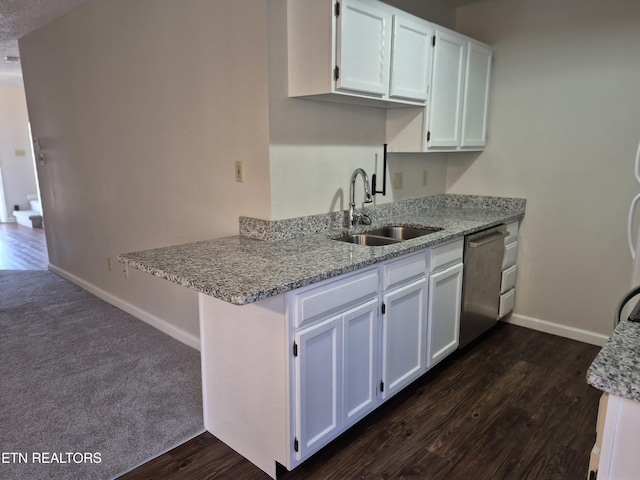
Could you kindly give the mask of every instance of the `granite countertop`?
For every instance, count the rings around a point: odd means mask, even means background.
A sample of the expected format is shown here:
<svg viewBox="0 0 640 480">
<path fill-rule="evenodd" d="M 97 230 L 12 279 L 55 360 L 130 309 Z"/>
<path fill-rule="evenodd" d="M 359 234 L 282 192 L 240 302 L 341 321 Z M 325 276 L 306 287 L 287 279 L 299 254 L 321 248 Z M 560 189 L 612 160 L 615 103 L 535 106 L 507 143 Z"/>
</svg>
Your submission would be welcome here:
<svg viewBox="0 0 640 480">
<path fill-rule="evenodd" d="M 594 387 L 607 393 L 634 400 L 640 401 L 640 323 L 624 320 L 619 323 L 607 344 L 603 347 L 590 366 L 587 373 L 587 382 Z"/>
<path fill-rule="evenodd" d="M 374 221 L 372 225 L 353 228 L 331 228 L 308 234 L 305 227 L 318 221 L 318 216 L 302 218 L 303 225 L 297 224 L 296 228 L 287 222 L 283 239 L 261 240 L 246 234 L 119 255 L 117 260 L 134 268 L 236 305 L 244 305 L 329 278 L 366 267 L 414 251 L 446 242 L 483 229 L 523 218 L 525 203 L 524 199 L 504 199 L 500 197 L 486 197 L 443 195 L 385 206 L 377 211 L 371 210 Z M 386 246 L 364 246 L 333 240 L 348 233 L 359 233 L 388 225 L 403 225 L 417 227 L 439 227 L 443 230 L 428 235 Z M 303 234 L 289 238 L 291 230 L 300 230 Z M 270 229 L 261 227 L 260 232 Z"/>
</svg>

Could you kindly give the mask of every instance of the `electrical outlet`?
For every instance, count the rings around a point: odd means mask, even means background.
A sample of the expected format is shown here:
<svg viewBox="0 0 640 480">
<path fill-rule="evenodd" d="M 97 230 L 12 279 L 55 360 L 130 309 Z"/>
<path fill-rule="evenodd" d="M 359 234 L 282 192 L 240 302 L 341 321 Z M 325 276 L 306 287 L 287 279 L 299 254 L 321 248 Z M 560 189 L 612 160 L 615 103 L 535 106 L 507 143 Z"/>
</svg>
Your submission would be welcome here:
<svg viewBox="0 0 640 480">
<path fill-rule="evenodd" d="M 426 187 L 427 185 L 428 187 L 428 172 L 427 170 L 423 170 L 422 175 L 422 186 Z"/>
<path fill-rule="evenodd" d="M 110 257 L 108 257 L 107 260 L 107 267 L 109 272 L 113 271 L 112 270 L 112 262 Z"/>
<path fill-rule="evenodd" d="M 236 161 L 235 164 L 235 178 L 237 182 L 243 182 L 244 180 L 243 162 L 241 161 Z"/>
<path fill-rule="evenodd" d="M 392 185 L 393 189 L 402 189 L 403 187 L 403 173 L 401 172 L 397 172 L 393 174 L 393 176 Z"/>
</svg>

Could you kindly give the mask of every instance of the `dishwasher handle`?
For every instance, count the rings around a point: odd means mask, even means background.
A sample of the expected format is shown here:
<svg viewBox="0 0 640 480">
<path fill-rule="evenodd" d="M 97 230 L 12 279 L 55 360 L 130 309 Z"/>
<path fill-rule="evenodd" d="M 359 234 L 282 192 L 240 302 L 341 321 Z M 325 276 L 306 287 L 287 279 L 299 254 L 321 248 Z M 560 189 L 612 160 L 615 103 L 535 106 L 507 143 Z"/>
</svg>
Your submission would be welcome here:
<svg viewBox="0 0 640 480">
<path fill-rule="evenodd" d="M 496 232 L 496 233 L 481 240 L 476 242 L 469 242 L 468 245 L 470 248 L 474 248 L 481 247 L 488 244 L 500 239 L 509 235 L 509 232 L 506 231 Z"/>
</svg>

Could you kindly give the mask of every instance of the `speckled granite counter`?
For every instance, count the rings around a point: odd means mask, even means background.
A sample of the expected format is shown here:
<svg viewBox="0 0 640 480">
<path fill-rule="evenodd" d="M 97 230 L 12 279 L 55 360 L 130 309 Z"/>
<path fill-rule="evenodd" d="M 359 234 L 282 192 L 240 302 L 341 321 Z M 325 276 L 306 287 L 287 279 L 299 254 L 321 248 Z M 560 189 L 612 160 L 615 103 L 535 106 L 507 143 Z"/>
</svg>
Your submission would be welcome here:
<svg viewBox="0 0 640 480">
<path fill-rule="evenodd" d="M 524 216 L 525 203 L 524 199 L 454 195 L 436 196 L 384 205 L 367 210 L 375 223 L 353 229 L 340 228 L 344 217 L 343 212 L 274 222 L 243 218 L 240 227 L 241 235 L 119 255 L 117 260 L 134 268 L 236 305 L 244 305 L 316 282 L 352 271 L 430 246 L 440 244 L 479 230 L 520 219 Z M 333 239 L 348 233 L 358 233 L 391 224 L 419 227 L 439 227 L 443 230 L 421 237 L 385 246 L 370 247 L 341 242 Z"/>
<path fill-rule="evenodd" d="M 618 325 L 610 339 L 593 361 L 587 372 L 587 382 L 602 391 L 625 398 L 640 401 L 640 323 L 631 322 L 624 320 Z"/>
</svg>

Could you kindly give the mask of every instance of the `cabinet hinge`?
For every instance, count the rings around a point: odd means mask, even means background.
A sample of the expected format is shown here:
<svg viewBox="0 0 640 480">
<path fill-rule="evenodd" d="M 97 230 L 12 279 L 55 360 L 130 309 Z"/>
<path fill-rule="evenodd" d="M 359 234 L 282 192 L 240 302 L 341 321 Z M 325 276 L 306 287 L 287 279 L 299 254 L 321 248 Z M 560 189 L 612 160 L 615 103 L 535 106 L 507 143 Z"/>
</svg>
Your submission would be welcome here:
<svg viewBox="0 0 640 480">
<path fill-rule="evenodd" d="M 334 71 L 334 79 L 336 82 L 339 78 L 339 66 L 335 66 Z"/>
<path fill-rule="evenodd" d="M 294 357 L 297 357 L 298 355 L 298 347 L 297 343 L 294 342 L 293 347 L 293 353 Z"/>
<path fill-rule="evenodd" d="M 431 134 L 429 130 L 427 133 L 427 141 L 430 141 Z"/>
<path fill-rule="evenodd" d="M 380 392 L 384 392 L 384 384 L 382 380 L 380 383 Z"/>
<path fill-rule="evenodd" d="M 297 438 L 294 438 L 294 442 L 293 447 L 294 445 L 294 451 L 297 452 L 298 452 L 299 448 L 299 444 Z"/>
<path fill-rule="evenodd" d="M 334 12 L 336 17 L 340 15 L 340 2 L 336 2 Z"/>
<path fill-rule="evenodd" d="M 436 43 L 436 39 L 435 34 L 432 39 L 432 46 L 435 47 Z"/>
<path fill-rule="evenodd" d="M 384 314 L 386 313 L 386 304 L 382 303 L 381 308 L 381 313 Z"/>
</svg>

